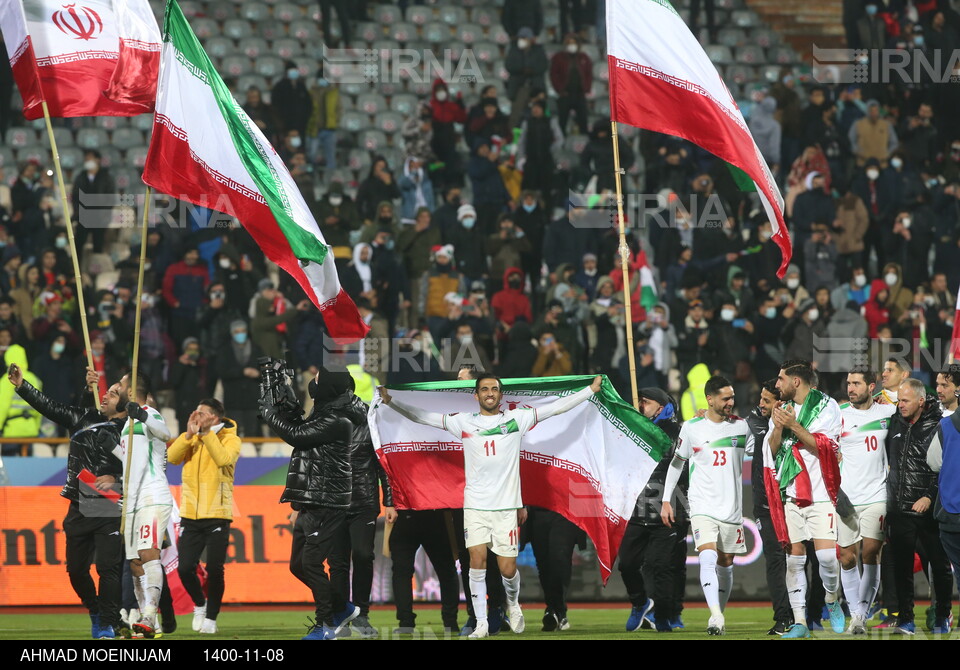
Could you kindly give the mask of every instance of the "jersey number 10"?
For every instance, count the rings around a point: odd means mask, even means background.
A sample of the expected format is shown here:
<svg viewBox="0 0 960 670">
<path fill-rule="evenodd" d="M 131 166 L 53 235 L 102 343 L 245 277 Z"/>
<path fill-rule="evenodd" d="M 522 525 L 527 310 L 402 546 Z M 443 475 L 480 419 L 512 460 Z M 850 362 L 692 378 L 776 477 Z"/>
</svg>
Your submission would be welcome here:
<svg viewBox="0 0 960 670">
<path fill-rule="evenodd" d="M 865 438 L 865 444 L 867 451 L 877 451 L 878 447 L 878 440 L 876 436 L 872 435 Z"/>
</svg>

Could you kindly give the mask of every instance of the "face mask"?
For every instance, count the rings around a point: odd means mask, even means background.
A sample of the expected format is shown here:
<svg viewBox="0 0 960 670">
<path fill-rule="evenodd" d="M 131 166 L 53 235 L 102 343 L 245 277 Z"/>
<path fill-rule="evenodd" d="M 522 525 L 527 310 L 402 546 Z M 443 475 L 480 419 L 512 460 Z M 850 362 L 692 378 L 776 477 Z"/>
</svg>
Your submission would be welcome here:
<svg viewBox="0 0 960 670">
<path fill-rule="evenodd" d="M 763 242 L 769 241 L 772 237 L 772 233 L 768 231 L 761 231 L 759 235 L 759 239 Z"/>
<path fill-rule="evenodd" d="M 436 99 L 441 102 L 446 101 L 448 97 L 448 92 L 444 90 L 438 90 L 435 95 Z"/>
<path fill-rule="evenodd" d="M 299 79 L 300 74 L 298 69 L 294 68 L 290 68 L 292 69 L 287 70 L 287 75 L 290 80 L 295 80 Z"/>
<path fill-rule="evenodd" d="M 231 261 L 227 258 L 221 258 L 219 261 L 219 267 L 223 269 L 229 269 L 231 266 Z"/>
<path fill-rule="evenodd" d="M 866 275 L 860 274 L 862 275 L 857 275 L 854 279 L 855 285 L 862 287 L 866 285 L 867 279 Z"/>
<path fill-rule="evenodd" d="M 422 349 L 421 341 L 417 340 L 413 340 L 411 343 L 411 350 L 415 355 L 420 353 Z"/>
<path fill-rule="evenodd" d="M 896 158 L 892 158 L 890 162 L 892 167 L 896 169 L 900 169 L 903 165 L 903 160 L 898 157 L 894 157 Z"/>
<path fill-rule="evenodd" d="M 808 311 L 808 318 L 812 321 L 816 321 L 819 317 L 819 310 L 817 309 L 812 309 Z"/>
<path fill-rule="evenodd" d="M 93 172 L 97 167 L 97 162 L 94 160 L 86 160 L 83 165 L 85 171 L 89 172 Z"/>
<path fill-rule="evenodd" d="M 515 289 L 520 287 L 521 283 L 519 279 L 510 279 L 508 282 L 508 286 Z"/>
<path fill-rule="evenodd" d="M 935 302 L 934 296 L 930 296 L 928 295 L 923 297 L 924 304 L 928 306 L 932 306 Z"/>
<path fill-rule="evenodd" d="M 878 8 L 874 5 L 870 5 L 865 8 L 868 16 L 874 16 L 877 14 Z"/>
<path fill-rule="evenodd" d="M 247 340 L 248 333 L 244 332 L 236 332 L 238 333 L 233 333 L 232 337 L 235 342 L 239 344 L 244 344 Z"/>
<path fill-rule="evenodd" d="M 317 79 L 317 83 L 319 87 L 324 87 L 328 86 L 329 82 L 324 78 L 322 77 Z"/>
<path fill-rule="evenodd" d="M 571 54 L 575 54 L 578 50 L 578 45 L 576 44 L 570 44 L 566 45 L 566 51 Z"/>
<path fill-rule="evenodd" d="M 380 216 L 379 221 L 381 225 L 388 226 L 392 224 L 393 220 L 392 216 Z"/>
<path fill-rule="evenodd" d="M 790 290 L 794 290 L 799 287 L 800 283 L 799 278 L 791 278 L 786 281 L 787 286 Z"/>
<path fill-rule="evenodd" d="M 912 223 L 912 219 L 910 217 L 906 217 L 901 220 L 901 223 L 905 229 L 909 229 L 911 227 Z"/>
<path fill-rule="evenodd" d="M 295 136 L 290 139 L 290 143 L 291 147 L 295 148 L 299 148 L 301 146 L 302 142 L 301 138 L 299 136 Z"/>
<path fill-rule="evenodd" d="M 596 267 L 592 269 L 586 269 L 584 270 L 584 274 L 589 277 L 597 276 L 596 275 L 598 271 Z"/>
<path fill-rule="evenodd" d="M 523 49 L 527 49 L 530 45 L 530 41 L 527 39 L 519 39 L 517 43 L 518 48 Z"/>
<path fill-rule="evenodd" d="M 471 344 L 473 340 L 473 336 L 471 335 L 464 335 L 459 338 L 460 342 L 462 345 L 466 345 Z"/>
<path fill-rule="evenodd" d="M 339 195 L 332 195 L 328 198 L 331 205 L 336 207 L 341 205 L 343 201 L 343 197 Z"/>
<path fill-rule="evenodd" d="M 936 178 L 932 178 L 927 181 L 927 184 L 928 188 L 934 188 L 939 185 L 939 180 Z"/>
<path fill-rule="evenodd" d="M 57 342 L 52 345 L 52 352 L 56 354 L 62 354 L 65 350 L 65 343 Z"/>
<path fill-rule="evenodd" d="M 893 286 L 898 282 L 898 276 L 895 272 L 891 272 L 886 274 L 884 278 L 885 282 L 888 286 Z"/>
<path fill-rule="evenodd" d="M 915 46 L 920 47 L 924 46 L 924 37 L 921 35 L 917 35 L 919 36 L 915 36 L 914 41 Z"/>
<path fill-rule="evenodd" d="M 766 309 L 764 314 L 767 319 L 773 319 L 777 316 L 777 311 L 775 307 L 770 307 Z"/>
<path fill-rule="evenodd" d="M 190 351 L 186 353 L 189 360 L 195 361 L 199 359 L 199 351 Z"/>
<path fill-rule="evenodd" d="M 55 241 L 55 246 L 60 249 L 66 248 L 68 241 L 66 237 L 57 237 Z"/>
<path fill-rule="evenodd" d="M 395 246 L 395 242 L 392 238 L 386 242 L 385 247 L 388 250 L 393 250 Z"/>
<path fill-rule="evenodd" d="M 464 228 L 471 229 L 475 226 L 476 220 L 474 217 L 465 217 L 461 222 Z"/>
<path fill-rule="evenodd" d="M 721 319 L 726 322 L 732 322 L 735 316 L 735 311 L 728 309 L 722 309 L 721 312 Z"/>
<path fill-rule="evenodd" d="M 523 210 L 528 213 L 531 213 L 536 209 L 537 205 L 536 203 L 528 204 L 524 203 L 522 206 Z"/>
<path fill-rule="evenodd" d="M 867 176 L 871 181 L 875 181 L 879 176 L 879 171 L 875 169 L 865 171 Z"/>
</svg>

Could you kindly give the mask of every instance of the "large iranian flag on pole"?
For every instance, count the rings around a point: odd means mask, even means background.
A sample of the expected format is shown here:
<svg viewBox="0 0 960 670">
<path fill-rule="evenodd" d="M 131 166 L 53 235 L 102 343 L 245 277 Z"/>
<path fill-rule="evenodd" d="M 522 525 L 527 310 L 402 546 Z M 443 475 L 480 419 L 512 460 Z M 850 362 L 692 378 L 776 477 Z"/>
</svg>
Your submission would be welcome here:
<svg viewBox="0 0 960 670">
<path fill-rule="evenodd" d="M 792 255 L 790 239 L 783 215 L 783 198 L 736 104 L 715 67 L 685 23 L 668 0 L 607 0 L 606 9 L 611 116 L 616 121 L 689 140 L 744 172 L 755 182 L 761 202 L 773 228 L 773 238 L 783 254 L 778 276 L 783 277 Z"/>
<path fill-rule="evenodd" d="M 603 582 L 607 581 L 622 538 L 637 501 L 659 459 L 670 450 L 670 441 L 666 434 L 620 398 L 606 378 L 600 393 L 569 411 L 544 420 L 523 436 L 520 466 L 523 503 L 556 511 L 587 532 L 596 548 Z M 396 506 L 403 509 L 459 508 L 463 507 L 464 463 L 462 443 L 443 430 L 415 423 L 383 406 L 377 394 L 370 406 L 369 423 L 375 450 L 390 479 Z M 419 383 L 390 387 L 391 396 L 405 405 L 432 413 L 478 412 L 473 381 Z M 502 409 L 536 408 L 578 391 L 593 382 L 592 376 L 504 379 Z"/>
<path fill-rule="evenodd" d="M 369 330 L 351 299 L 341 289 L 332 254 L 289 171 L 270 143 L 238 104 L 208 58 L 176 2 L 169 0 L 166 9 L 156 110 L 152 137 L 142 180 L 159 191 L 200 206 L 212 208 L 238 218 L 267 256 L 294 278 L 322 313 L 330 336 L 345 343 L 361 339 Z"/>
<path fill-rule="evenodd" d="M 42 104 L 45 100 L 51 117 L 111 116 L 131 116 L 152 111 L 160 49 L 160 32 L 146 0 L 80 0 L 73 2 L 58 0 L 0 0 L 0 23 L 13 73 L 24 102 L 23 113 L 27 120 L 43 118 Z"/>
</svg>

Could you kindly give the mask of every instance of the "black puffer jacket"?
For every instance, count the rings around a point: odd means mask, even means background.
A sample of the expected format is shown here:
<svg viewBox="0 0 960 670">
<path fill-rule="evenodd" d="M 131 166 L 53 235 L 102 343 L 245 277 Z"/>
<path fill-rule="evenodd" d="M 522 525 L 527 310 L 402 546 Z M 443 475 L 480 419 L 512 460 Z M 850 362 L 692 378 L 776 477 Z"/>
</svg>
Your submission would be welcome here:
<svg viewBox="0 0 960 670">
<path fill-rule="evenodd" d="M 753 508 L 754 516 L 758 517 L 767 513 L 769 509 L 769 505 L 764 480 L 762 447 L 764 440 L 769 430 L 769 418 L 761 415 L 759 407 L 755 407 L 749 414 L 746 419 L 749 428 L 754 438 L 754 450 L 751 473 L 753 492 Z"/>
<path fill-rule="evenodd" d="M 16 392 L 28 403 L 45 417 L 68 430 L 71 437 L 67 465 L 67 480 L 60 495 L 75 502 L 81 501 L 78 476 L 85 468 L 95 476 L 112 475 L 119 483 L 122 479 L 123 463 L 112 453 L 119 443 L 124 419 L 109 420 L 94 408 L 71 407 L 53 400 L 35 388 L 25 380 Z"/>
<path fill-rule="evenodd" d="M 942 414 L 937 397 L 927 394 L 925 402 L 925 407 L 918 420 L 912 424 L 907 423 L 898 411 L 893 414 L 886 440 L 886 447 L 889 466 L 887 481 L 888 512 L 894 511 L 914 516 L 925 516 L 931 514 L 932 502 L 936 500 L 938 491 L 938 474 L 932 471 L 926 461 L 927 450 L 938 429 Z M 931 502 L 930 510 L 920 515 L 911 509 L 913 504 L 925 495 Z"/>
<path fill-rule="evenodd" d="M 367 417 L 368 405 L 355 395 L 348 407 L 348 413 L 353 423 L 353 432 L 350 456 L 353 480 L 351 510 L 379 509 L 380 501 L 380 486 L 383 490 L 383 505 L 388 507 L 393 506 L 392 491 L 386 473 L 381 466 L 373 446 Z"/>
<path fill-rule="evenodd" d="M 324 405 L 316 405 L 308 418 L 291 420 L 282 416 L 273 408 L 261 408 L 261 415 L 278 436 L 293 447 L 285 487 L 280 502 L 291 502 L 294 510 L 312 507 L 344 509 L 351 507 L 352 473 L 350 454 L 353 426 L 349 412 L 353 394 L 350 390 Z"/>
<path fill-rule="evenodd" d="M 662 497 L 669 467 L 674 455 L 681 426 L 676 413 L 676 404 L 671 401 L 661 413 L 661 417 L 666 413 L 670 413 L 668 418 L 659 418 L 653 422 L 668 435 L 672 443 L 669 452 L 665 453 L 650 476 L 644 490 L 638 498 L 631 522 L 647 526 L 663 526 L 660 514 Z M 684 469 L 676 489 L 686 495 L 688 488 L 688 468 L 684 465 Z M 686 518 L 687 508 L 685 504 L 676 504 L 674 508 L 677 523 L 683 523 Z"/>
</svg>

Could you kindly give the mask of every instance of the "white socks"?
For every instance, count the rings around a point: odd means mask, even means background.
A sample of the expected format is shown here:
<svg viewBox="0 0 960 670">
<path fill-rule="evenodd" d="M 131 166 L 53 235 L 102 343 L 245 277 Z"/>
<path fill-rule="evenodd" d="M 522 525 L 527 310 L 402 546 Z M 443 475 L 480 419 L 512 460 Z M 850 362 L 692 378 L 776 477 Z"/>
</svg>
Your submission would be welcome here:
<svg viewBox="0 0 960 670">
<path fill-rule="evenodd" d="M 841 581 L 845 598 L 851 611 L 851 615 L 855 613 L 862 613 L 860 601 L 861 597 L 861 580 L 859 568 L 855 566 L 850 569 L 842 568 L 841 573 Z"/>
<path fill-rule="evenodd" d="M 719 592 L 719 602 L 721 611 L 725 610 L 726 605 L 729 599 L 733 583 L 733 565 L 724 567 L 719 565 L 716 569 L 718 578 Z"/>
<path fill-rule="evenodd" d="M 154 560 L 143 563 L 144 576 L 143 577 L 143 589 L 146 602 L 146 609 L 151 613 L 155 612 L 158 606 L 159 601 L 163 585 L 163 568 L 160 560 Z"/>
<path fill-rule="evenodd" d="M 478 622 L 487 620 L 487 591 L 485 579 L 487 570 L 470 568 L 469 571 L 469 578 L 472 602 L 475 616 Z"/>
<path fill-rule="evenodd" d="M 720 615 L 722 611 L 719 592 L 720 587 L 717 566 L 717 561 L 718 555 L 716 550 L 710 549 L 706 549 L 699 552 L 700 580 L 702 589 L 708 606 L 712 615 Z"/>
<path fill-rule="evenodd" d="M 825 591 L 825 602 L 828 604 L 836 602 L 839 585 L 839 561 L 837 557 L 835 548 L 815 550 L 819 564 L 819 573 L 822 580 Z"/>
<path fill-rule="evenodd" d="M 806 556 L 798 556 L 788 555 L 786 559 L 787 570 L 786 575 L 786 584 L 790 605 L 793 611 L 795 623 L 806 625 L 806 606 L 805 602 L 807 587 L 806 575 L 804 569 L 806 561 Z"/>
<path fill-rule="evenodd" d="M 860 582 L 859 605 L 865 617 L 869 611 L 877 594 L 880 583 L 880 564 L 863 564 L 863 573 Z"/>
<path fill-rule="evenodd" d="M 144 590 L 144 584 L 146 577 L 145 575 L 136 576 L 132 576 L 135 596 L 138 604 L 138 609 L 142 612 L 147 606 Z M 130 623 L 136 623 L 135 621 Z"/>
<path fill-rule="evenodd" d="M 502 581 L 505 591 L 507 600 L 509 605 L 514 606 L 517 604 L 519 595 L 520 585 L 520 577 L 519 570 L 517 570 L 512 578 L 502 577 Z"/>
</svg>

